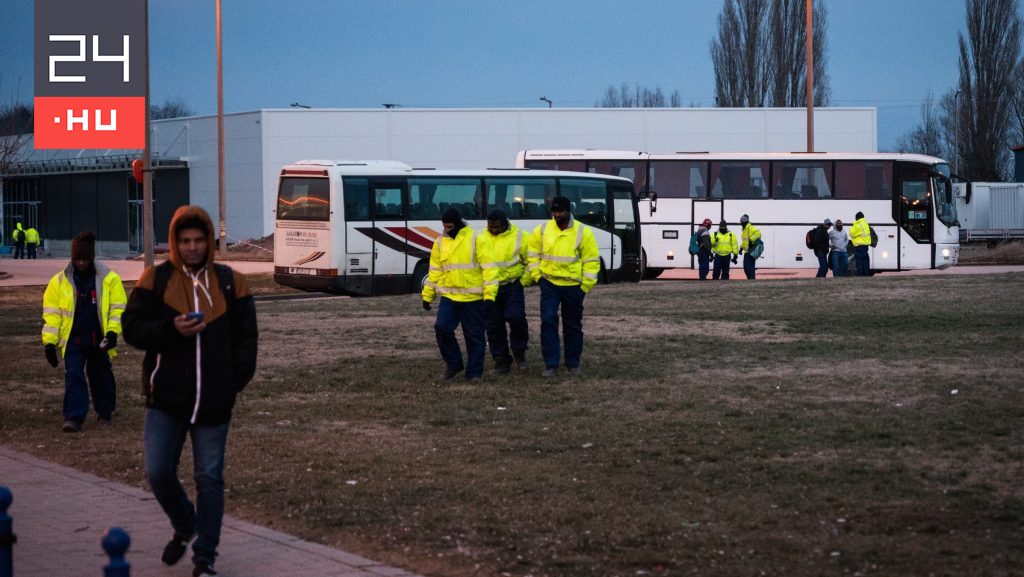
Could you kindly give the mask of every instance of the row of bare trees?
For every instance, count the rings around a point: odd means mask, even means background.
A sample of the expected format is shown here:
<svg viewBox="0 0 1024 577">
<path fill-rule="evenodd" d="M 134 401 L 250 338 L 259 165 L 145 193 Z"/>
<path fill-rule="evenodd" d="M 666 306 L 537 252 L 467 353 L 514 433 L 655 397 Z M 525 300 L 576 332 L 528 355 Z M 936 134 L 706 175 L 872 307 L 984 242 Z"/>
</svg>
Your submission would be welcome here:
<svg viewBox="0 0 1024 577">
<path fill-rule="evenodd" d="M 930 93 L 922 106 L 920 124 L 897 140 L 897 150 L 905 152 L 916 152 L 949 158 L 962 177 L 975 181 L 1000 181 L 1009 177 L 1012 159 L 1011 146 L 1024 144 L 1024 61 L 1022 57 L 1022 24 L 1018 0 L 966 0 L 966 34 L 959 33 L 959 81 L 935 102 Z"/>
</svg>

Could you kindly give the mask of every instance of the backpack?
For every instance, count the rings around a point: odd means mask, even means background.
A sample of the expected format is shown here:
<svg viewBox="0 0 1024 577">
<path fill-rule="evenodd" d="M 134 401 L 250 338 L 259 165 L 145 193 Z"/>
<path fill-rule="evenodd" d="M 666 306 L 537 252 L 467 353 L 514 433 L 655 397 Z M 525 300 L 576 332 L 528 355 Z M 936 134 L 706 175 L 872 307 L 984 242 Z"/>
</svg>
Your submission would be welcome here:
<svg viewBox="0 0 1024 577">
<path fill-rule="evenodd" d="M 764 244 L 761 239 L 757 239 L 749 250 L 748 252 L 752 258 L 756 260 L 756 259 L 760 258 L 763 253 L 764 249 Z"/>
<path fill-rule="evenodd" d="M 805 244 L 808 249 L 814 249 L 814 236 L 816 227 L 809 230 L 805 235 Z"/>
<path fill-rule="evenodd" d="M 873 227 L 869 227 L 870 237 L 870 247 L 876 247 L 878 243 L 878 237 Z"/>
<path fill-rule="evenodd" d="M 699 251 L 699 233 L 695 231 L 691 235 L 689 243 L 688 251 L 690 255 L 697 255 Z"/>
</svg>

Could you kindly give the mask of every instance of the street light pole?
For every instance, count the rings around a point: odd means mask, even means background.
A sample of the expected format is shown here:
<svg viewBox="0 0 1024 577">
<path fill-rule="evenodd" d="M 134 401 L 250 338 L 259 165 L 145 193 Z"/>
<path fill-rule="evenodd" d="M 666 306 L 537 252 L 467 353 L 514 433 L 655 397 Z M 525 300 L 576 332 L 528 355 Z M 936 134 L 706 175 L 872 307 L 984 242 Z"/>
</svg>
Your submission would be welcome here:
<svg viewBox="0 0 1024 577">
<path fill-rule="evenodd" d="M 217 78 L 217 126 L 218 170 L 218 194 L 219 212 L 218 249 L 224 254 L 227 249 L 226 214 L 225 174 L 224 169 L 224 140 L 223 107 L 222 56 L 221 13 L 221 0 L 216 0 L 216 50 L 217 54 L 216 61 L 217 68 L 216 72 Z"/>
<path fill-rule="evenodd" d="M 813 16 L 813 0 L 806 0 L 806 77 L 805 88 L 806 94 L 805 98 L 807 113 L 807 152 L 814 152 L 814 118 L 813 114 L 814 106 L 813 50 L 813 28 L 812 24 Z"/>
<path fill-rule="evenodd" d="M 151 267 L 154 263 L 154 230 L 151 155 L 151 134 L 149 48 L 148 34 L 149 30 L 148 9 L 148 0 L 144 0 L 144 6 L 146 28 L 144 52 L 144 67 L 146 71 L 145 106 L 145 141 L 142 162 L 143 166 L 143 204 L 142 217 L 144 266 Z"/>
<path fill-rule="evenodd" d="M 959 166 L 960 146 L 959 142 L 960 122 L 960 112 L 959 99 L 963 90 L 958 89 L 955 94 L 954 103 L 955 140 L 954 151 L 954 174 L 959 174 Z"/>
<path fill-rule="evenodd" d="M 543 96 L 538 99 L 545 102 L 548 104 L 548 108 L 552 108 L 553 106 L 553 101 L 544 96 Z"/>
</svg>

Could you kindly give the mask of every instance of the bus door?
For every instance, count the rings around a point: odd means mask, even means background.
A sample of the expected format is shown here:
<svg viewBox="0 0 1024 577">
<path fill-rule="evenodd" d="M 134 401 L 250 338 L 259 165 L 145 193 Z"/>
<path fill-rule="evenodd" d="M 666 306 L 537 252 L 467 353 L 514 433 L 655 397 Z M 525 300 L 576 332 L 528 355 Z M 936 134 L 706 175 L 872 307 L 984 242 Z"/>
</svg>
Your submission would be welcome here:
<svg viewBox="0 0 1024 577">
<path fill-rule="evenodd" d="M 340 251 L 339 270 L 343 270 L 350 289 L 359 294 L 369 294 L 372 288 L 373 262 L 373 239 L 372 234 L 373 226 L 370 208 L 370 192 L 368 179 L 363 177 L 344 177 L 342 192 L 344 207 L 344 249 Z"/>
<path fill-rule="evenodd" d="M 404 276 L 412 272 L 407 270 L 406 245 L 404 231 L 406 227 L 405 180 L 393 179 L 373 179 L 370 183 L 371 200 L 373 251 L 374 294 L 392 294 L 396 292 L 407 292 L 408 279 Z"/>
<path fill-rule="evenodd" d="M 612 182 L 609 186 L 612 206 L 611 212 L 613 219 L 612 225 L 614 233 L 621 241 L 617 251 L 613 250 L 608 272 L 616 280 L 639 282 L 641 273 L 640 266 L 640 232 L 638 222 L 637 206 L 634 200 L 634 193 L 631 187 Z"/>
<path fill-rule="evenodd" d="M 718 224 L 724 217 L 724 203 L 720 200 L 695 200 L 692 204 L 691 233 L 695 232 L 697 228 L 706 218 L 712 220 L 712 225 L 711 232 L 717 229 Z M 695 268 L 696 256 L 691 256 L 691 268 Z"/>
</svg>

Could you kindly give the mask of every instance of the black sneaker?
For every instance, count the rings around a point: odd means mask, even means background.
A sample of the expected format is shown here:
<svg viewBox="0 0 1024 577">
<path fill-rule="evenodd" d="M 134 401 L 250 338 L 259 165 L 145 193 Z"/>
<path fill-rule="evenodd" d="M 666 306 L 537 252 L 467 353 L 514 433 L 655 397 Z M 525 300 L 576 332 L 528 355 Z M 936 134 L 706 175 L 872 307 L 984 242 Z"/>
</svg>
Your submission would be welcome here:
<svg viewBox="0 0 1024 577">
<path fill-rule="evenodd" d="M 195 577 L 201 577 L 204 575 L 217 575 L 217 573 L 213 567 L 213 563 L 203 560 L 197 560 L 195 563 L 192 575 Z"/>
<path fill-rule="evenodd" d="M 443 374 L 438 377 L 437 381 L 438 383 L 443 382 L 449 381 L 455 378 L 461 371 L 461 369 L 457 371 L 455 370 L 447 369 Z"/>
<path fill-rule="evenodd" d="M 497 357 L 495 360 L 495 365 L 494 372 L 497 374 L 509 374 L 512 363 L 512 358 L 506 355 L 506 356 Z"/>
<path fill-rule="evenodd" d="M 64 422 L 61 430 L 66 433 L 78 433 L 82 431 L 82 426 L 80 422 L 73 420 L 69 419 Z"/>
<path fill-rule="evenodd" d="M 189 538 L 183 538 L 175 534 L 165 547 L 162 555 L 161 560 L 165 565 L 173 565 L 180 561 L 187 550 Z"/>
</svg>

